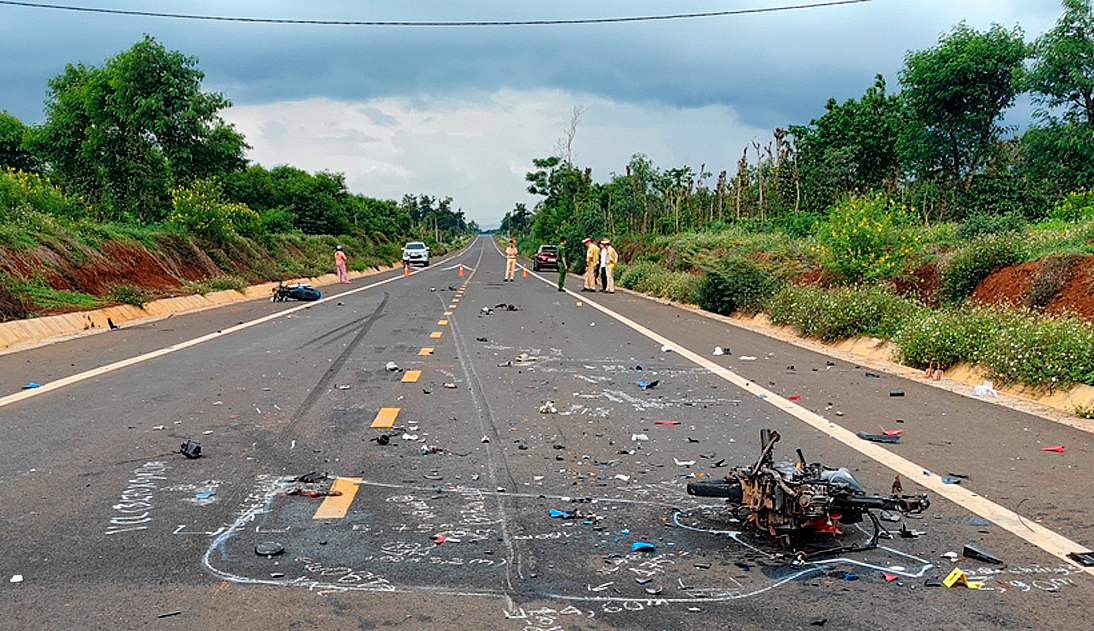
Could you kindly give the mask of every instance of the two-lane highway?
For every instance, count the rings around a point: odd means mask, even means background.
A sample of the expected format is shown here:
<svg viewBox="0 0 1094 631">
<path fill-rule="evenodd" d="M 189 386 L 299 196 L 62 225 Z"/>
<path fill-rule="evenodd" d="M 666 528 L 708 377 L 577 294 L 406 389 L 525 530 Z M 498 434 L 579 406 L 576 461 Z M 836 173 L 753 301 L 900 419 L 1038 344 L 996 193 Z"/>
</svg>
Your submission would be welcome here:
<svg viewBox="0 0 1094 631">
<path fill-rule="evenodd" d="M 839 629 L 1082 628 L 1082 608 L 1091 596 L 1091 574 L 1059 557 L 1056 546 L 1092 544 L 1085 490 L 1093 484 L 1088 433 L 856 366 L 636 296 L 558 292 L 536 273 L 503 284 L 504 260 L 491 241 L 481 237 L 461 253 L 405 277 L 394 273 L 363 279 L 319 304 L 246 303 L 0 356 L 0 381 L 11 393 L 28 380 L 68 384 L 24 398 L 0 400 L 0 499 L 4 505 L 0 628 L 343 629 L 795 629 L 825 623 Z M 881 549 L 801 564 L 725 517 L 715 503 L 684 494 L 687 480 L 719 477 L 756 459 L 760 428 L 782 433 L 776 458 L 790 460 L 799 446 L 810 461 L 849 467 L 872 492 L 886 493 L 899 471 L 907 492 L 931 492 L 933 505 L 923 517 L 902 522 L 921 536 L 883 540 Z M 902 444 L 862 447 L 845 434 L 902 427 Z M 926 586 L 956 566 L 986 585 L 980 590 Z M 1006 565 L 945 558 L 969 542 L 1002 556 Z M 186 460 L 177 450 L 188 439 L 201 441 L 204 457 Z M 862 543 L 869 533 L 852 525 L 839 540 Z M 954 491 L 940 486 L 953 472 L 968 475 Z M 1068 445 L 1063 455 L 1039 451 L 1049 442 Z"/>
</svg>

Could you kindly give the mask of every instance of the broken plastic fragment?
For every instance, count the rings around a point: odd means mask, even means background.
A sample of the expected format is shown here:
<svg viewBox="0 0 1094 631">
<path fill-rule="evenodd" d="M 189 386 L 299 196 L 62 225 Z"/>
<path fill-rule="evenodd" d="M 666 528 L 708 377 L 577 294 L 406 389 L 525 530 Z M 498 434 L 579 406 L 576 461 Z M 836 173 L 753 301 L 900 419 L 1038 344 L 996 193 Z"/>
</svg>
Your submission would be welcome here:
<svg viewBox="0 0 1094 631">
<path fill-rule="evenodd" d="M 644 381 L 638 381 L 637 384 L 642 390 L 646 390 L 654 388 L 659 385 L 659 380 L 655 380 L 650 382 Z"/>
<path fill-rule="evenodd" d="M 1059 445 L 1055 446 L 1042 447 L 1042 451 L 1054 452 L 1059 453 L 1063 453 L 1065 449 L 1063 445 Z"/>
<path fill-rule="evenodd" d="M 655 545 L 651 543 L 645 542 L 635 542 L 632 546 L 632 551 L 652 552 L 655 551 Z"/>
<path fill-rule="evenodd" d="M 390 372 L 395 372 L 399 371 L 399 367 L 394 361 L 390 361 L 385 365 L 385 369 Z"/>
<path fill-rule="evenodd" d="M 551 518 L 562 519 L 572 519 L 576 516 L 572 513 L 571 513 L 555 509 L 549 509 L 549 515 Z"/>
<path fill-rule="evenodd" d="M 22 389 L 24 390 L 38 388 L 40 387 L 40 384 L 33 382 L 29 382 L 29 383 L 23 386 Z"/>
<path fill-rule="evenodd" d="M 279 543 L 272 541 L 268 541 L 257 544 L 255 547 L 255 552 L 257 555 L 270 557 L 279 555 L 284 552 L 284 547 Z"/>
<path fill-rule="evenodd" d="M 900 435 L 872 434 L 865 432 L 860 432 L 857 434 L 859 438 L 873 442 L 884 443 L 900 443 Z"/>
<path fill-rule="evenodd" d="M 963 556 L 970 559 L 974 559 L 994 564 L 1004 564 L 1003 560 L 979 548 L 972 544 L 965 544 L 963 551 Z"/>
<path fill-rule="evenodd" d="M 721 348 L 723 347 L 715 347 L 713 351 L 713 355 L 717 356 L 721 356 L 725 354 L 725 351 Z"/>
<path fill-rule="evenodd" d="M 659 420 L 654 423 L 660 425 L 673 426 L 680 425 L 680 421 L 670 420 Z"/>
<path fill-rule="evenodd" d="M 661 348 L 661 352 L 672 352 L 672 348 L 666 345 L 662 345 Z"/>
<path fill-rule="evenodd" d="M 679 460 L 674 457 L 673 459 L 675 464 L 678 466 L 682 466 L 689 467 L 695 465 L 696 461 L 694 460 L 683 461 Z"/>
<path fill-rule="evenodd" d="M 14 574 L 9 580 L 10 583 L 19 583 L 23 582 L 24 578 L 23 575 L 19 574 Z"/>
<path fill-rule="evenodd" d="M 649 439 L 647 435 L 643 433 L 633 433 L 631 437 L 631 441 L 648 441 Z"/>
<path fill-rule="evenodd" d="M 895 582 L 899 577 L 898 575 L 885 572 L 882 572 L 882 576 L 887 583 Z"/>
</svg>

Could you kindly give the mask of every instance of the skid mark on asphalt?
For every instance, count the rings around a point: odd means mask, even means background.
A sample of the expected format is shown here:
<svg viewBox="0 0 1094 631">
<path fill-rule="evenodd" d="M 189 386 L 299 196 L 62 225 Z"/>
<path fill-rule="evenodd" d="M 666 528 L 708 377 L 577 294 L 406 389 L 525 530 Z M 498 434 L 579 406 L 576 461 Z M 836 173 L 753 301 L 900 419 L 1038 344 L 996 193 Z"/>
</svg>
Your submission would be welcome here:
<svg viewBox="0 0 1094 631">
<path fill-rule="evenodd" d="M 1009 532 L 1083 572 L 1094 577 L 1094 568 L 1083 567 L 1068 557 L 1069 553 L 1090 549 L 1051 530 L 963 487 L 942 483 L 942 478 L 923 467 L 876 444 L 862 440 L 853 432 L 762 387 L 672 340 L 614 311 L 567 288 L 568 294 L 660 345 L 668 348 L 726 381 L 759 398 L 829 436 L 937 494 L 990 521 Z M 549 285 L 554 285 L 547 279 L 535 273 L 536 278 Z"/>
</svg>

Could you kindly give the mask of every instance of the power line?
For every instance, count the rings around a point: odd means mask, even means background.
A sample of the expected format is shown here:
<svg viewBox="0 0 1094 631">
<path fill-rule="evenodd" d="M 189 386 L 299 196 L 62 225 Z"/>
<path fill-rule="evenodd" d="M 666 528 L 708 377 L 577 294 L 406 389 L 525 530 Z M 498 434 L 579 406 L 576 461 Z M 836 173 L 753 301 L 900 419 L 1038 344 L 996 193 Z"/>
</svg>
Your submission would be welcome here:
<svg viewBox="0 0 1094 631">
<path fill-rule="evenodd" d="M 840 0 L 773 7 L 703 12 L 623 17 L 509 21 L 360 21 L 240 17 L 187 14 L 86 7 L 6 0 L 0 0 L 0 5 L 90 13 L 190 20 L 270 24 L 393 27 L 491 27 L 585 25 L 722 17 L 828 7 L 871 2 L 874 0 Z"/>
</svg>

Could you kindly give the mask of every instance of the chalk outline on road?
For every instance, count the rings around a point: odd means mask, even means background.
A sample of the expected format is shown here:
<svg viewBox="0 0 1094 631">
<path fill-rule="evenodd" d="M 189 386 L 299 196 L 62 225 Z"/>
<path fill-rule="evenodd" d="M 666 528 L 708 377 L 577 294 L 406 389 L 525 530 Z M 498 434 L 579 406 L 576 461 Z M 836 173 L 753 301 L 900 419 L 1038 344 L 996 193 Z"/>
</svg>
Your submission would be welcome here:
<svg viewBox="0 0 1094 631">
<path fill-rule="evenodd" d="M 713 374 L 754 395 L 847 446 L 962 507 L 990 521 L 1005 530 L 1093 577 L 1094 568 L 1082 566 L 1066 555 L 1088 548 L 963 487 L 944 484 L 941 478 L 923 467 L 876 444 L 861 440 L 855 433 L 756 384 L 671 340 L 616 312 L 567 288 L 565 292 L 655 342 L 670 348 L 684 358 L 708 370 Z M 532 276 L 551 286 L 557 284 L 532 271 Z M 494 242 L 495 250 L 501 253 Z"/>
<path fill-rule="evenodd" d="M 189 340 L 168 346 L 163 348 L 49 382 L 38 387 L 11 394 L 0 398 L 0 407 L 2 407 L 118 370 L 179 351 L 261 324 L 353 294 L 377 287 L 407 277 L 403 275 L 397 275 L 387 279 L 294 307 L 247 322 L 239 324 Z M 438 267 L 421 269 L 410 272 L 410 276 L 430 271 L 438 271 Z M 471 248 L 477 241 L 477 236 L 463 251 L 452 256 L 457 256 Z"/>
</svg>

